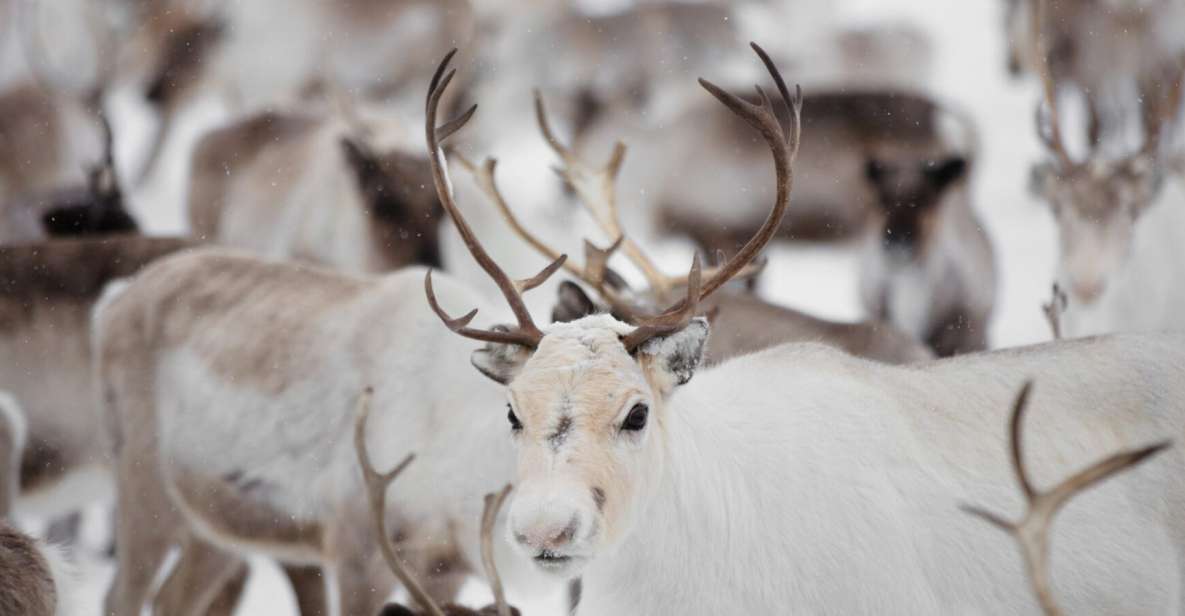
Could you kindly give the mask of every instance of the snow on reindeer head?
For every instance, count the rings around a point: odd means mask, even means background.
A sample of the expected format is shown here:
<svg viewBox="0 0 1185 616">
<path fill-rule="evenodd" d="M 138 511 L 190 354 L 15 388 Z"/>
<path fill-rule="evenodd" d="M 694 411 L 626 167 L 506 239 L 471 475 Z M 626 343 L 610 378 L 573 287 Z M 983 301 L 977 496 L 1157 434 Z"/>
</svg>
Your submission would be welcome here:
<svg viewBox="0 0 1185 616">
<path fill-rule="evenodd" d="M 700 84 L 734 113 L 758 130 L 772 151 L 778 194 L 766 222 L 740 251 L 720 267 L 701 275 L 698 257 L 692 263 L 685 297 L 659 314 L 641 314 L 624 302 L 614 307 L 613 316 L 603 314 L 537 328 L 520 294 L 541 284 L 566 262 L 563 254 L 530 280 L 512 280 L 488 255 L 454 203 L 440 143 L 470 120 L 476 105 L 444 125 L 436 126 L 437 104 L 456 71 L 446 72 L 452 53 L 443 60 L 428 90 L 426 134 L 436 189 L 445 208 L 477 262 L 497 284 L 516 317 L 517 325 L 483 330 L 468 327 L 477 311 L 453 319 L 437 304 L 429 271 L 424 283 L 430 306 L 453 332 L 487 343 L 473 353 L 472 362 L 484 375 L 508 386 L 507 414 L 510 436 L 518 445 L 518 485 L 509 512 L 509 531 L 513 543 L 542 570 L 564 577 L 578 577 L 589 562 L 630 532 L 633 520 L 644 511 L 662 475 L 665 453 L 665 402 L 675 388 L 691 379 L 701 360 L 709 329 L 707 321 L 695 315 L 700 302 L 751 263 L 775 234 L 788 207 L 792 180 L 791 168 L 800 140 L 801 90 L 792 98 L 776 67 L 761 48 L 752 44 L 791 110 L 789 131 L 781 127 L 768 95 L 758 86 L 759 104 L 751 104 L 702 79 Z M 607 253 L 590 254 L 586 266 L 605 268 Z M 598 289 L 603 296 L 614 297 L 612 289 Z"/>
</svg>

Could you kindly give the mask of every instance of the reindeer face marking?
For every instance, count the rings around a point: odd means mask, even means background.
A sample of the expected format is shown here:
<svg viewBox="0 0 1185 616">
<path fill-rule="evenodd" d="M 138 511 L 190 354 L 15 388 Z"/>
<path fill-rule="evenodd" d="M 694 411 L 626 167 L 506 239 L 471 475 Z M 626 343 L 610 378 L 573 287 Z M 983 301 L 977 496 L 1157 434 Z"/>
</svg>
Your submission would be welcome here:
<svg viewBox="0 0 1185 616">
<path fill-rule="evenodd" d="M 601 314 L 570 323 L 553 325 L 508 389 L 513 413 L 523 427 L 513 432 L 519 450 L 517 486 L 509 510 L 509 531 L 512 541 L 543 570 L 564 577 L 576 577 L 594 555 L 627 534 L 661 474 L 663 459 L 662 399 L 679 379 L 670 372 L 671 359 L 659 353 L 657 347 L 686 349 L 689 345 L 661 345 L 630 355 L 619 338 L 633 328 Z M 707 340 L 699 321 L 673 336 Z M 702 353 L 702 342 L 694 352 Z"/>
<path fill-rule="evenodd" d="M 871 159 L 866 163 L 865 176 L 876 192 L 880 213 L 883 218 L 881 225 L 881 241 L 885 251 L 912 256 L 917 254 L 928 241 L 942 201 L 949 188 L 965 176 L 968 162 L 963 158 L 958 156 L 940 160 L 901 164 Z"/>
<path fill-rule="evenodd" d="M 1131 250 L 1134 223 L 1156 196 L 1161 180 L 1150 161 L 1134 157 L 1114 163 L 1095 161 L 1059 173 L 1052 165 L 1041 165 L 1034 170 L 1033 189 L 1049 203 L 1057 225 L 1060 240 L 1059 275 L 1076 301 L 1086 304 L 1095 302 L 1105 290 L 1109 280 L 1125 263 Z"/>
</svg>

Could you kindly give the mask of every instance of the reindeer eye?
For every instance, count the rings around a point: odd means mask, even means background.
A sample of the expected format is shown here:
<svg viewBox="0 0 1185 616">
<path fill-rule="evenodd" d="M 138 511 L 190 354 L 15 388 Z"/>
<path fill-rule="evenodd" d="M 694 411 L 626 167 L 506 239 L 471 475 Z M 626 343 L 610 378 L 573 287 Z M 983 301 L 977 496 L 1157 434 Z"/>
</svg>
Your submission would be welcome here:
<svg viewBox="0 0 1185 616">
<path fill-rule="evenodd" d="M 622 424 L 621 429 L 625 431 L 640 431 L 646 426 L 649 408 L 645 404 L 639 403 L 634 405 Z"/>
<path fill-rule="evenodd" d="M 513 411 L 513 410 L 509 403 L 507 406 L 508 412 L 507 416 L 508 420 L 511 425 L 512 431 L 516 432 L 521 431 L 523 426 Z"/>
</svg>

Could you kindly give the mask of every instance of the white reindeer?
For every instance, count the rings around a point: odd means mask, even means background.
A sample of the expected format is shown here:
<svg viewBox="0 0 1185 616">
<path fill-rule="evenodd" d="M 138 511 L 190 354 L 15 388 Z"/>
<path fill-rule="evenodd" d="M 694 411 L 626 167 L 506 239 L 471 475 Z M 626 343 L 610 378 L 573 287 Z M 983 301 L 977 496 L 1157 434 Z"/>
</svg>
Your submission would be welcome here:
<svg viewBox="0 0 1185 616">
<path fill-rule="evenodd" d="M 1029 470 L 1038 482 L 1095 459 L 1100 453 L 1182 433 L 1185 419 L 1185 338 L 1179 335 L 1109 337 L 976 355 L 905 368 L 874 364 L 816 345 L 783 345 L 696 373 L 709 327 L 694 315 L 697 304 L 745 265 L 774 234 L 789 203 L 792 164 L 798 144 L 798 101 L 793 105 L 789 135 L 779 123 L 768 96 L 755 106 L 702 81 L 705 88 L 760 132 L 772 152 L 777 174 L 776 204 L 761 229 L 734 258 L 701 284 L 698 264 L 693 265 L 686 298 L 658 315 L 635 315 L 635 325 L 604 314 L 538 329 L 527 314 L 520 294 L 539 280 L 514 282 L 488 257 L 452 203 L 438 142 L 463 126 L 469 113 L 436 127 L 436 106 L 429 104 L 428 133 L 439 195 L 476 257 L 498 284 L 517 317 L 516 327 L 470 328 L 475 313 L 452 319 L 439 307 L 430 276 L 426 281 L 428 299 L 449 330 L 487 343 L 471 356 L 478 370 L 508 386 L 510 437 L 518 453 L 518 475 L 506 534 L 539 569 L 562 579 L 582 576 L 585 590 L 578 614 L 956 613 L 975 612 L 1025 613 L 1035 610 L 1031 597 L 999 591 L 1023 585 L 1022 564 L 993 530 L 960 512 L 958 503 L 1010 490 L 1003 437 L 986 438 L 1002 421 L 1015 387 L 1031 376 L 1042 384 L 1034 400 L 1045 412 L 1027 434 L 1052 444 L 1028 461 Z M 1064 512 L 1053 554 L 1062 604 L 1074 614 L 1179 613 L 1185 608 L 1185 524 L 1171 504 L 1184 497 L 1185 455 L 1173 450 L 1082 498 L 1083 507 Z M 438 100 L 451 75 L 433 83 L 431 100 Z M 789 91 L 763 55 L 784 99 Z"/>
<path fill-rule="evenodd" d="M 1038 131 L 1053 159 L 1033 168 L 1033 188 L 1049 203 L 1058 228 L 1060 251 L 1056 275 L 1058 284 L 1068 295 L 1068 306 L 1062 318 L 1062 334 L 1073 337 L 1119 331 L 1148 331 L 1179 327 L 1179 316 L 1185 308 L 1185 288 L 1170 282 L 1185 278 L 1185 177 L 1173 169 L 1172 155 L 1166 151 L 1166 138 L 1181 107 L 1185 85 L 1185 56 L 1170 73 L 1166 73 L 1160 90 L 1143 101 L 1148 119 L 1143 148 L 1113 161 L 1094 151 L 1083 161 L 1075 161 L 1063 140 L 1054 79 L 1046 63 L 1039 65 L 1048 115 L 1038 115 Z M 1045 40 L 1035 33 L 1037 48 L 1049 53 Z"/>
</svg>

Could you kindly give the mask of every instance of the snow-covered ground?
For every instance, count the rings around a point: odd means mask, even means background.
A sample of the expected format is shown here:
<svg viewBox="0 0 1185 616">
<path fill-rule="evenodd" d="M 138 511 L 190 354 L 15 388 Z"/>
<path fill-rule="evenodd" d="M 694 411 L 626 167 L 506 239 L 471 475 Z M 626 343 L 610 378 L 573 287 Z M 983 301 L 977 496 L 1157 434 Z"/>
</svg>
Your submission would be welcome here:
<svg viewBox="0 0 1185 616">
<path fill-rule="evenodd" d="M 979 125 L 982 147 L 973 181 L 975 205 L 994 242 L 1000 274 L 997 306 L 991 333 L 992 346 L 1008 346 L 1043 341 L 1050 336 L 1038 306 L 1047 298 L 1057 240 L 1050 215 L 1027 191 L 1028 166 L 1042 154 L 1031 122 L 1038 95 L 1036 83 L 1009 81 L 1005 72 L 1001 0 L 786 0 L 804 3 L 835 2 L 834 17 L 848 23 L 869 23 L 884 19 L 907 20 L 923 27 L 933 39 L 934 53 L 932 93 L 967 110 Z M 764 291 L 772 299 L 824 316 L 851 320 L 861 316 L 856 291 L 856 256 L 851 247 L 807 247 L 782 244 L 772 247 Z M 184 151 L 200 131 L 223 116 L 218 104 L 207 101 L 187 114 L 181 135 L 167 150 L 169 164 L 153 180 L 132 195 L 133 206 L 151 232 L 168 233 L 183 231 Z M 239 615 L 295 615 L 293 598 L 273 565 L 261 559 L 253 562 L 251 579 Z M 543 168 L 541 146 L 499 150 L 503 185 L 514 186 L 512 197 L 530 198 L 534 192 L 521 186 L 551 176 Z M 122 160 L 133 160 L 152 130 L 132 94 L 123 92 L 114 100 Z M 102 596 L 113 572 L 111 565 L 82 551 L 80 558 L 79 616 L 99 615 Z M 672 271 L 684 268 L 689 257 L 685 244 L 674 242 L 656 247 L 655 253 Z M 544 602 L 523 604 L 529 614 L 560 614 L 561 596 Z M 88 517 L 88 546 L 96 547 L 103 542 L 102 515 Z M 471 584 L 466 593 L 467 599 L 483 603 L 489 595 L 479 584 Z"/>
</svg>

